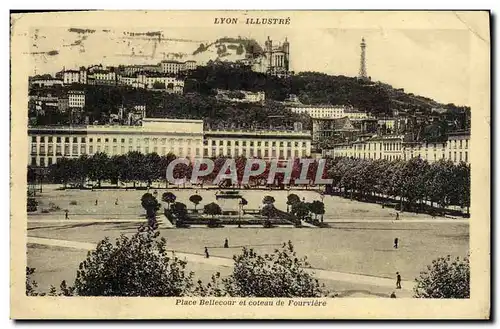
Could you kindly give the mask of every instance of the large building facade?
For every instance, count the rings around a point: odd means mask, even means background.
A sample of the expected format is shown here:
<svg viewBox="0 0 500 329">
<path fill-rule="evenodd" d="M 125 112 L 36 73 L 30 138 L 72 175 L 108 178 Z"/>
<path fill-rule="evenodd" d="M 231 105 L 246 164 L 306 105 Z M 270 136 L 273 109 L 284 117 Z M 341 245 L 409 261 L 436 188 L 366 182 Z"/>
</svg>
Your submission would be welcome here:
<svg viewBox="0 0 500 329">
<path fill-rule="evenodd" d="M 177 74 L 184 71 L 196 69 L 197 65 L 196 61 L 190 60 L 183 62 L 181 62 L 173 60 L 165 60 L 160 63 L 161 71 L 162 72 L 168 74 Z"/>
<path fill-rule="evenodd" d="M 30 158 L 29 165 L 45 167 L 57 162 L 61 157 L 75 158 L 85 154 L 89 156 L 102 151 L 110 156 L 125 154 L 132 151 L 138 151 L 145 154 L 155 152 L 160 155 L 172 153 L 179 157 L 187 157 L 191 158 L 202 156 L 203 142 L 203 120 L 162 119 L 144 118 L 141 126 L 101 126 L 57 127 L 30 127 L 28 131 L 30 143 L 29 154 Z"/>
<path fill-rule="evenodd" d="M 132 151 L 137 151 L 145 154 L 154 152 L 160 155 L 174 154 L 178 157 L 186 157 L 192 159 L 199 157 L 216 157 L 220 155 L 233 157 L 244 156 L 248 158 L 257 157 L 265 159 L 285 159 L 310 156 L 311 152 L 311 134 L 307 131 L 277 131 L 203 130 L 203 120 L 166 119 L 144 118 L 140 126 L 124 126 L 112 125 L 90 126 L 29 127 L 28 132 L 30 142 L 29 151 L 29 164 L 33 166 L 47 167 L 55 163 L 62 157 L 74 158 L 84 155 L 91 156 L 96 153 L 103 152 L 110 156 L 125 154 Z"/>
<path fill-rule="evenodd" d="M 302 157 L 306 157 L 311 155 L 311 135 L 309 131 L 298 131 L 250 130 L 246 131 L 240 130 L 207 130 L 204 134 L 204 157 L 211 157 L 224 156 L 233 157 L 244 156 L 248 158 L 261 158 L 265 160 L 274 159 L 286 159 Z"/>
<path fill-rule="evenodd" d="M 371 118 L 368 114 L 357 110 L 352 107 L 339 105 L 340 106 L 324 105 L 299 105 L 295 106 L 288 106 L 287 108 L 294 113 L 301 114 L 305 114 L 309 115 L 312 119 L 337 119 L 347 117 L 354 120 L 359 119 L 359 120 Z"/>
<path fill-rule="evenodd" d="M 416 157 L 426 160 L 431 163 L 438 161 L 442 159 L 451 161 L 456 164 L 462 162 L 470 164 L 470 132 L 465 131 L 448 134 L 446 141 L 433 143 L 419 142 L 411 142 L 405 141 L 405 135 L 387 135 L 377 136 L 363 140 L 359 140 L 351 143 L 337 144 L 331 149 L 322 151 L 324 156 L 341 157 L 349 157 L 365 159 L 406 160 Z"/>
<path fill-rule="evenodd" d="M 76 90 L 72 90 L 68 91 L 68 104 L 70 108 L 84 108 L 85 106 L 85 101 L 86 97 L 84 91 Z"/>
</svg>

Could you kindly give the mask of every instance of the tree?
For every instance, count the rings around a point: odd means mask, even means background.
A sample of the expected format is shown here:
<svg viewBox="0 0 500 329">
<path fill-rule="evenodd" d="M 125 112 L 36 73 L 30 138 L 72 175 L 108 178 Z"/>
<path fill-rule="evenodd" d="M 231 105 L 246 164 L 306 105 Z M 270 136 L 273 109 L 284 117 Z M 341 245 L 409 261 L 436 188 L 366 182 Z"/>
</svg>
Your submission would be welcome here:
<svg viewBox="0 0 500 329">
<path fill-rule="evenodd" d="M 296 217 L 297 215 L 298 219 L 302 221 L 309 213 L 309 209 L 308 205 L 304 202 L 300 202 L 295 204 L 292 206 L 292 212 Z"/>
<path fill-rule="evenodd" d="M 153 89 L 165 89 L 165 84 L 158 81 L 154 82 L 152 85 Z"/>
<path fill-rule="evenodd" d="M 150 297 L 187 296 L 193 285 L 192 280 L 193 273 L 186 273 L 186 263 L 176 257 L 170 258 L 166 249 L 166 240 L 160 237 L 158 232 L 135 233 L 131 238 L 121 235 L 114 244 L 107 238 L 99 242 L 95 250 L 90 252 L 87 257 L 80 265 L 73 288 L 76 295 L 85 296 L 135 296 Z"/>
<path fill-rule="evenodd" d="M 429 166 L 427 161 L 423 160 L 419 158 L 412 158 L 404 164 L 401 175 L 399 180 L 401 189 L 400 194 L 401 198 L 406 198 L 410 207 L 414 206 L 416 201 L 421 200 L 425 197 L 425 192 L 427 183 L 425 179 L 428 175 Z"/>
<path fill-rule="evenodd" d="M 41 296 L 45 295 L 43 293 L 41 294 L 36 291 L 38 287 L 38 283 L 32 278 L 32 276 L 35 272 L 35 268 L 26 267 L 26 296 Z"/>
<path fill-rule="evenodd" d="M 280 297 L 284 298 L 301 297 L 323 297 L 328 293 L 319 283 L 305 268 L 311 267 L 305 258 L 299 258 L 294 249 L 293 245 L 290 241 L 272 253 L 261 255 L 251 249 L 244 247 L 241 254 L 233 256 L 234 266 L 232 274 L 228 277 L 221 280 L 219 274 L 213 275 L 212 282 L 204 287 L 200 282 L 195 290 L 195 295 L 206 296 L 257 297 Z"/>
<path fill-rule="evenodd" d="M 162 201 L 167 203 L 167 208 L 170 209 L 170 204 L 175 202 L 176 198 L 176 196 L 171 192 L 164 192 L 162 195 Z"/>
<path fill-rule="evenodd" d="M 216 215 L 220 215 L 222 214 L 222 210 L 219 205 L 213 202 L 204 206 L 204 213 L 212 216 L 209 222 L 208 227 L 216 227 L 218 226 L 217 221 L 215 217 Z"/>
<path fill-rule="evenodd" d="M 57 163 L 50 167 L 50 176 L 53 181 L 58 183 L 62 183 L 65 189 L 73 176 L 74 164 L 74 160 L 67 158 L 63 157 L 58 159 Z"/>
<path fill-rule="evenodd" d="M 154 196 L 150 193 L 145 193 L 141 198 L 141 203 L 142 207 L 146 210 L 146 216 L 148 220 L 149 226 L 153 227 L 156 223 L 156 212 L 160 209 L 161 205 L 160 204 Z"/>
<path fill-rule="evenodd" d="M 182 221 L 186 219 L 187 217 L 187 208 L 185 204 L 180 202 L 176 202 L 172 204 L 171 209 L 172 213 L 175 215 L 178 220 Z"/>
<path fill-rule="evenodd" d="M 271 217 L 275 217 L 277 213 L 276 209 L 273 204 L 267 204 L 262 208 L 261 213 L 261 215 L 267 217 L 266 224 L 265 222 L 265 227 L 271 227 L 271 220 L 270 222 Z"/>
<path fill-rule="evenodd" d="M 38 203 L 34 197 L 32 197 L 28 196 L 27 201 L 27 212 L 33 212 L 37 210 L 38 204 Z"/>
<path fill-rule="evenodd" d="M 415 279 L 417 283 L 414 289 L 414 296 L 418 298 L 470 298 L 470 266 L 468 257 L 461 259 L 459 257 L 452 259 L 449 255 L 446 257 L 441 257 L 432 261 L 432 264 L 427 266 L 427 270 L 421 272 L 420 276 Z"/>
<path fill-rule="evenodd" d="M 262 203 L 266 205 L 270 204 L 274 204 L 275 200 L 274 197 L 270 196 L 265 196 L 263 199 Z"/>
<path fill-rule="evenodd" d="M 144 164 L 145 164 L 141 169 L 143 174 L 143 178 L 147 183 L 148 186 L 151 186 L 152 181 L 154 181 L 160 178 L 161 174 L 160 173 L 160 167 L 161 157 L 156 153 L 150 153 L 145 155 L 144 160 Z"/>
<path fill-rule="evenodd" d="M 213 219 L 215 215 L 221 215 L 222 213 L 222 211 L 220 207 L 217 203 L 212 202 L 204 206 L 204 213 L 208 215 L 211 215 Z"/>
<path fill-rule="evenodd" d="M 89 169 L 89 178 L 93 180 L 98 182 L 98 186 L 101 187 L 101 181 L 107 179 L 109 175 L 109 158 L 106 153 L 98 152 L 91 157 L 89 161 L 90 164 Z"/>
<path fill-rule="evenodd" d="M 196 194 L 190 196 L 189 201 L 190 201 L 194 204 L 195 208 L 195 212 L 197 206 L 203 199 L 200 195 Z"/>
<path fill-rule="evenodd" d="M 309 204 L 310 212 L 313 213 L 315 216 L 315 220 L 317 220 L 317 215 L 323 215 L 325 212 L 324 202 L 316 200 Z"/>
<path fill-rule="evenodd" d="M 112 156 L 109 162 L 109 177 L 111 181 L 111 183 L 118 185 L 120 178 L 121 180 L 121 175 L 123 174 L 123 170 L 126 166 L 126 162 L 127 160 L 125 155 L 116 155 Z"/>
<path fill-rule="evenodd" d="M 289 207 L 293 207 L 293 205 L 301 201 L 298 195 L 292 193 L 287 196 L 287 212 L 289 212 Z"/>
</svg>

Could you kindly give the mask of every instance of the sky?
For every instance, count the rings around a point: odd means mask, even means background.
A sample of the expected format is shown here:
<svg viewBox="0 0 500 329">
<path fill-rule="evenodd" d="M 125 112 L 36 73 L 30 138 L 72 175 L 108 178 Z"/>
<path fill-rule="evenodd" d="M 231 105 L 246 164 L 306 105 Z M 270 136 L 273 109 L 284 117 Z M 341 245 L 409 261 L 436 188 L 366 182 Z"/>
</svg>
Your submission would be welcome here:
<svg viewBox="0 0 500 329">
<path fill-rule="evenodd" d="M 68 27 L 50 27 L 35 29 L 31 34 L 31 50 L 34 59 L 32 73 L 54 73 L 64 68 L 75 68 L 79 66 L 100 63 L 107 65 L 153 63 L 162 59 L 159 52 L 182 52 L 191 53 L 202 42 L 211 42 L 223 36 L 255 38 L 262 46 L 269 35 L 274 41 L 283 41 L 286 36 L 290 44 L 290 65 L 293 72 L 314 71 L 335 75 L 355 76 L 359 73 L 360 59 L 360 41 L 363 36 L 366 41 L 366 66 L 368 75 L 375 81 L 381 81 L 415 94 L 432 98 L 441 103 L 454 103 L 458 105 L 469 105 L 469 89 L 470 33 L 463 29 L 336 29 L 314 28 L 259 28 L 226 26 L 220 27 L 205 28 L 193 27 L 162 29 L 137 29 L 127 28 L 127 32 L 161 31 L 166 38 L 187 40 L 183 41 L 168 40 L 154 50 L 152 43 L 145 48 L 133 40 L 123 40 L 123 29 L 98 29 L 92 34 L 80 34 L 68 31 Z M 148 55 L 131 58 L 123 55 L 133 49 L 137 54 Z M 49 56 L 45 52 L 57 50 L 57 55 Z M 156 52 L 154 60 L 150 55 L 152 51 Z M 145 41 L 138 41 L 143 45 Z"/>
</svg>

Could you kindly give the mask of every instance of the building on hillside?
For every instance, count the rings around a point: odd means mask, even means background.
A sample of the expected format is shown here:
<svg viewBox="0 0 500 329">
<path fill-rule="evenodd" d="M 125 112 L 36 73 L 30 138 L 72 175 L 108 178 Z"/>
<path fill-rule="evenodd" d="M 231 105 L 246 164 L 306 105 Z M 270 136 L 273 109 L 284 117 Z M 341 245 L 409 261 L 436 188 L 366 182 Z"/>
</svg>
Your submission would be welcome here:
<svg viewBox="0 0 500 329">
<path fill-rule="evenodd" d="M 76 83 L 80 83 L 80 71 L 76 70 L 66 70 L 62 72 L 63 77 L 63 81 L 64 85 L 67 85 Z"/>
<path fill-rule="evenodd" d="M 139 73 L 136 73 L 130 76 L 118 76 L 118 84 L 123 85 L 130 86 L 134 88 L 153 89 L 162 89 L 166 91 L 171 93 L 182 94 L 184 89 L 184 80 L 178 78 L 169 74 L 150 72 L 143 72 Z"/>
<path fill-rule="evenodd" d="M 247 158 L 261 158 L 265 160 L 274 159 L 286 159 L 311 156 L 311 135 L 309 131 L 299 131 L 289 130 L 285 131 L 269 130 L 207 130 L 205 132 L 203 157 L 210 157 L 224 156 L 233 157 L 244 156 Z"/>
<path fill-rule="evenodd" d="M 168 74 L 177 74 L 184 71 L 196 69 L 197 65 L 196 61 L 190 60 L 183 62 L 172 60 L 164 60 L 160 62 L 161 72 Z"/>
<path fill-rule="evenodd" d="M 365 159 L 375 159 L 396 160 L 404 158 L 402 155 L 404 135 L 387 135 L 383 136 L 377 136 L 363 140 L 358 140 L 354 142 L 338 144 L 333 146 L 332 149 L 324 150 L 324 155 L 334 157 L 349 157 Z"/>
<path fill-rule="evenodd" d="M 129 125 L 141 125 L 142 123 L 143 118 L 146 118 L 146 105 L 135 105 L 127 114 L 127 119 L 126 123 Z M 123 109 L 121 109 L 119 115 L 120 113 L 120 118 L 124 117 L 123 113 Z"/>
<path fill-rule="evenodd" d="M 85 92 L 80 90 L 72 90 L 68 91 L 68 104 L 70 108 L 79 108 L 83 109 L 85 106 L 85 101 L 86 95 L 85 97 Z"/>
<path fill-rule="evenodd" d="M 70 106 L 69 105 L 69 98 L 68 96 L 58 97 L 58 111 L 62 113 L 63 113 L 67 112 Z"/>
<path fill-rule="evenodd" d="M 62 79 L 54 78 L 52 79 L 36 79 L 30 80 L 30 87 L 48 87 L 61 86 L 63 85 L 63 81 Z"/>
<path fill-rule="evenodd" d="M 370 116 L 365 112 L 360 111 L 348 106 L 344 108 L 344 115 L 348 117 L 349 119 L 354 120 L 362 120 L 370 118 Z"/>
<path fill-rule="evenodd" d="M 192 60 L 188 60 L 184 62 L 184 70 L 195 70 L 197 68 L 197 64 L 196 61 Z"/>
<path fill-rule="evenodd" d="M 234 102 L 259 103 L 263 103 L 265 100 L 265 91 L 260 91 L 254 92 L 243 90 L 227 90 L 217 89 L 217 98 L 220 99 L 229 101 Z"/>
<path fill-rule="evenodd" d="M 116 70 L 112 67 L 108 69 L 94 69 L 90 70 L 90 68 L 87 74 L 87 83 L 90 85 L 100 85 L 113 86 L 117 84 L 117 77 Z"/>
<path fill-rule="evenodd" d="M 159 73 L 158 74 L 148 73 L 138 73 L 137 76 L 137 81 L 140 86 L 144 86 L 144 88 L 150 89 L 164 89 L 169 92 L 180 94 L 182 94 L 184 89 L 184 81 L 173 76 Z M 161 85 L 162 88 L 155 88 L 157 85 Z"/>
<path fill-rule="evenodd" d="M 396 119 L 394 118 L 385 118 L 381 119 L 378 119 L 377 121 L 378 127 L 384 131 L 388 131 L 385 133 L 389 134 L 395 131 L 396 123 Z"/>
<path fill-rule="evenodd" d="M 312 139 L 315 144 L 317 143 L 321 144 L 325 141 L 337 139 L 351 138 L 360 131 L 354 127 L 351 121 L 347 116 L 342 118 L 316 118 L 312 119 Z"/>
<path fill-rule="evenodd" d="M 202 155 L 203 145 L 203 120 L 166 119 L 144 118 L 141 126 L 118 126 L 114 125 L 104 126 L 46 126 L 28 127 L 28 133 L 30 142 L 29 151 L 29 163 L 33 166 L 46 167 L 57 162 L 61 157 L 74 158 L 84 155 L 91 156 L 98 152 L 103 152 L 111 156 L 125 154 L 132 151 L 138 151 L 145 154 L 155 152 L 160 155 L 166 155 L 173 152 L 177 157 L 187 157 L 192 159 Z"/>
<path fill-rule="evenodd" d="M 68 70 L 64 69 L 56 74 L 56 79 L 60 79 L 62 80 L 64 85 L 69 85 L 78 83 L 79 84 L 87 84 L 87 70 L 85 67 L 81 67 L 77 70 Z"/>
<path fill-rule="evenodd" d="M 145 88 L 144 84 L 139 83 L 137 76 L 137 74 L 134 74 L 130 76 L 119 75 L 117 79 L 117 83 L 118 85 L 129 86 L 135 88 Z"/>
<path fill-rule="evenodd" d="M 143 72 L 147 73 L 152 72 L 160 73 L 162 70 L 162 68 L 160 64 L 145 64 L 143 65 L 133 65 L 119 66 L 118 68 L 121 75 L 128 76 L 134 75 L 134 74 Z"/>
<path fill-rule="evenodd" d="M 35 95 L 29 97 L 29 103 L 30 110 L 35 112 L 38 115 L 44 115 L 48 113 L 54 113 L 59 111 L 59 98 L 56 96 L 49 95 Z"/>
<path fill-rule="evenodd" d="M 346 117 L 353 120 L 359 120 L 371 118 L 367 113 L 358 111 L 353 108 L 354 107 L 339 105 L 290 105 L 286 108 L 295 113 L 302 114 L 308 114 L 312 118 L 317 118 L 334 119 Z"/>
</svg>

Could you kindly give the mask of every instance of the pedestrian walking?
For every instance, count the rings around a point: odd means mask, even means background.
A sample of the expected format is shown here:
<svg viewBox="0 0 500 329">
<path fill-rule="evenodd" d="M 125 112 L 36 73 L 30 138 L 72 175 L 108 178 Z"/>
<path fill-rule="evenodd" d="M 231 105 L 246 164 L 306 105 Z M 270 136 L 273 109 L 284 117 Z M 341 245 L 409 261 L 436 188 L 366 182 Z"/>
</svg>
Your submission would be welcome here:
<svg viewBox="0 0 500 329">
<path fill-rule="evenodd" d="M 70 218 L 69 217 L 68 212 L 70 211 L 66 210 L 65 211 L 65 218 L 66 220 Z"/>
<path fill-rule="evenodd" d="M 394 240 L 394 248 L 397 249 L 398 249 L 398 246 L 399 240 L 400 239 L 396 238 Z"/>
<path fill-rule="evenodd" d="M 205 246 L 205 257 L 208 258 L 210 257 L 208 250 L 207 246 L 206 248 Z"/>
<path fill-rule="evenodd" d="M 224 244 L 224 248 L 229 248 L 228 240 L 226 237 Z"/>
<path fill-rule="evenodd" d="M 397 277 L 396 278 L 396 289 L 401 289 L 401 274 L 400 276 L 399 272 L 396 272 Z"/>
<path fill-rule="evenodd" d="M 98 203 L 98 199 L 95 200 L 95 204 L 97 207 Z"/>
<path fill-rule="evenodd" d="M 115 205 L 118 205 L 118 197 L 115 201 Z"/>
<path fill-rule="evenodd" d="M 396 213 L 396 220 L 399 220 L 399 213 Z"/>
</svg>

